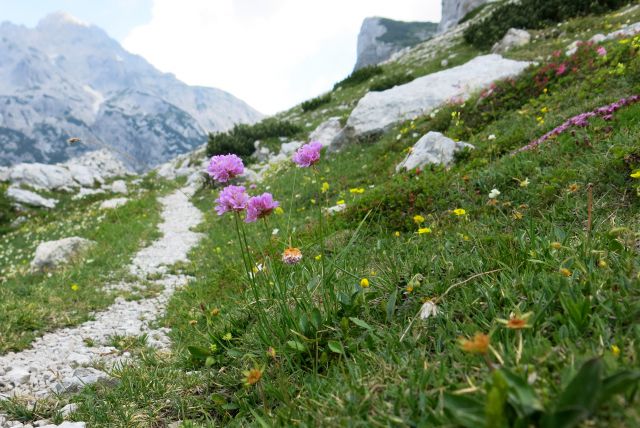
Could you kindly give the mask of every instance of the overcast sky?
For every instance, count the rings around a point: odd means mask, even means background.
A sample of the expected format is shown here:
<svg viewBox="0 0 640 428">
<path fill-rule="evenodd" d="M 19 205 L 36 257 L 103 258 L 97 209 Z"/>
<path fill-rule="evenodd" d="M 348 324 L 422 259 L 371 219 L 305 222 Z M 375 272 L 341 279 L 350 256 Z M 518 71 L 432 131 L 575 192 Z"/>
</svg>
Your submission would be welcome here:
<svg viewBox="0 0 640 428">
<path fill-rule="evenodd" d="M 382 16 L 394 19 L 439 22 L 441 0 L 0 0 L 0 19 L 31 26 L 48 13 L 61 10 L 102 27 L 128 50 L 141 55 L 162 71 L 174 73 L 178 78 L 191 85 L 213 86 L 230 92 L 264 113 L 270 114 L 285 109 L 331 88 L 333 83 L 347 75 L 355 65 L 357 36 L 362 20 L 368 16 Z"/>
</svg>

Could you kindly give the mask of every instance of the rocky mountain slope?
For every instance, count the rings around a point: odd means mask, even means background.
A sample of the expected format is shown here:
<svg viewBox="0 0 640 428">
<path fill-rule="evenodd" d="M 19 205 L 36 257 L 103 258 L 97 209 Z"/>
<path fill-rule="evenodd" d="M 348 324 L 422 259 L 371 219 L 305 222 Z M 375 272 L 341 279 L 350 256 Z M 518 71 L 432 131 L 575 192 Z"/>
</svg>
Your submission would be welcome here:
<svg viewBox="0 0 640 428">
<path fill-rule="evenodd" d="M 395 53 L 403 49 L 414 45 L 427 39 L 436 33 L 437 29 L 437 24 L 429 22 L 409 22 L 397 21 L 386 18 L 376 17 L 369 17 L 364 20 L 358 37 L 357 54 L 357 61 L 354 69 L 357 70 L 365 66 L 378 64 L 388 59 Z"/>
<path fill-rule="evenodd" d="M 0 25 L 0 159 L 0 165 L 11 165 L 22 161 L 51 163 L 63 161 L 84 151 L 108 147 L 135 170 L 143 170 L 189 150 L 203 142 L 207 132 L 230 128 L 236 122 L 255 122 L 261 115 L 241 100 L 219 89 L 187 86 L 170 74 L 161 73 L 141 57 L 129 53 L 98 27 L 80 22 L 62 12 L 46 17 L 33 29 L 5 22 Z M 74 137 L 81 138 L 80 144 L 70 145 L 66 140 Z"/>
</svg>

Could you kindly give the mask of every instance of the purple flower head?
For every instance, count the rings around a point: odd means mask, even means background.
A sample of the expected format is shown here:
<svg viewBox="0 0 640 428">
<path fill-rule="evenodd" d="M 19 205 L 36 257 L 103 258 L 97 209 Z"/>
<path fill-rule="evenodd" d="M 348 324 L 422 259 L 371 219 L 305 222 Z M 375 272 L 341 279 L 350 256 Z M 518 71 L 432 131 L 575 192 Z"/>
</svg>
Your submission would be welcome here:
<svg viewBox="0 0 640 428">
<path fill-rule="evenodd" d="M 601 46 L 599 47 L 598 47 L 596 51 L 599 56 L 605 56 L 607 55 L 607 51 L 605 47 Z"/>
<path fill-rule="evenodd" d="M 271 214 L 273 210 L 279 206 L 279 202 L 273 200 L 273 196 L 269 193 L 264 193 L 259 196 L 251 197 L 248 202 L 247 208 L 247 212 L 245 222 L 249 223 L 254 222 Z"/>
<path fill-rule="evenodd" d="M 317 141 L 313 141 L 309 143 L 300 147 L 294 155 L 292 159 L 298 166 L 302 168 L 311 166 L 318 162 L 320 158 L 320 152 L 323 147 L 321 143 Z"/>
<path fill-rule="evenodd" d="M 239 186 L 229 185 L 220 192 L 219 198 L 215 200 L 216 204 L 215 209 L 219 216 L 227 212 L 233 211 L 238 212 L 246 210 L 249 198 L 244 186 Z"/>
<path fill-rule="evenodd" d="M 244 166 L 241 158 L 233 154 L 228 154 L 226 155 L 218 155 L 212 157 L 207 168 L 207 173 L 216 180 L 223 183 L 236 176 L 241 175 L 244 171 Z"/>
</svg>

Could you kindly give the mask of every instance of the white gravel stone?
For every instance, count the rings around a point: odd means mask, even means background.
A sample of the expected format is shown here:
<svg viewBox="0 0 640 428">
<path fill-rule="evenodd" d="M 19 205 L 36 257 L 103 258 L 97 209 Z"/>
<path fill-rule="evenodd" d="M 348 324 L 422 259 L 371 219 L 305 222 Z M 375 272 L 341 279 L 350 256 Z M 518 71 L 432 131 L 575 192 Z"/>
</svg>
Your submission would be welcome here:
<svg viewBox="0 0 640 428">
<path fill-rule="evenodd" d="M 13 368 L 3 377 L 10 382 L 15 385 L 20 385 L 29 382 L 31 374 L 30 374 L 29 370 L 23 367 L 18 366 Z"/>
<path fill-rule="evenodd" d="M 15 386 L 9 379 L 8 374 L 0 375 L 0 391 L 10 396 L 26 396 L 40 398 L 50 394 L 52 389 L 58 391 L 69 391 L 95 381 L 109 381 L 108 374 L 91 368 L 76 368 L 78 361 L 98 361 L 107 368 L 127 362 L 131 357 L 125 357 L 109 344 L 109 338 L 115 336 L 133 336 L 148 335 L 147 345 L 165 349 L 171 344 L 167 336 L 168 328 L 153 328 L 154 321 L 163 313 L 168 301 L 175 289 L 186 285 L 190 278 L 179 275 L 163 275 L 160 279 L 150 281 L 163 289 L 156 297 L 133 301 L 128 301 L 120 297 L 107 310 L 94 314 L 94 319 L 75 327 L 61 329 L 44 335 L 34 341 L 30 349 L 0 356 L 0 367 L 24 368 L 21 379 L 27 381 Z M 134 258 L 130 270 L 142 279 L 153 273 L 163 273 L 168 266 L 187 259 L 188 252 L 198 243 L 201 235 L 189 230 L 203 220 L 202 213 L 188 201 L 197 188 L 192 186 L 179 190 L 161 199 L 163 221 L 158 228 L 164 235 L 148 247 L 141 250 Z M 66 428 L 84 427 L 84 423 L 67 423 Z M 136 283 L 129 285 L 140 287 L 144 285 Z M 28 369 L 37 368 L 29 373 Z"/>
<path fill-rule="evenodd" d="M 114 209 L 124 205 L 130 200 L 127 198 L 116 198 L 112 199 L 103 201 L 100 205 L 100 209 Z"/>
</svg>

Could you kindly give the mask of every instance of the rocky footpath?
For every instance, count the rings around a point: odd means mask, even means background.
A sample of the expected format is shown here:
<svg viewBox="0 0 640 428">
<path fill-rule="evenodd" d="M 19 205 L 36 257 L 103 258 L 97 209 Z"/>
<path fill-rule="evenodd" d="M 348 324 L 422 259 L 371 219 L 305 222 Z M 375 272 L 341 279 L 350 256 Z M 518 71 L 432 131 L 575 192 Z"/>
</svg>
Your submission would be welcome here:
<svg viewBox="0 0 640 428">
<path fill-rule="evenodd" d="M 126 352 L 122 353 L 108 343 L 112 336 L 133 336 L 148 335 L 147 345 L 162 349 L 170 347 L 165 328 L 157 328 L 153 323 L 162 313 L 175 289 L 187 284 L 189 278 L 181 275 L 166 274 L 168 266 L 188 259 L 188 253 L 198 242 L 201 235 L 190 230 L 204 219 L 202 214 L 189 200 L 197 188 L 193 186 L 187 186 L 161 199 L 163 221 L 159 226 L 162 237 L 137 253 L 128 269 L 138 277 L 138 282 L 107 285 L 106 290 L 125 290 L 144 289 L 149 275 L 154 275 L 149 282 L 162 290 L 157 296 L 136 301 L 128 301 L 120 297 L 107 310 L 95 314 L 95 319 L 76 327 L 62 329 L 46 334 L 34 342 L 31 348 L 24 351 L 0 356 L 0 399 L 16 395 L 32 401 L 54 393 L 76 392 L 86 384 L 101 382 L 111 383 L 116 381 L 102 368 L 129 361 L 132 355 Z M 8 420 L 7 416 L 0 415 L 0 428 L 31 426 Z M 76 428 L 84 427 L 83 423 L 67 423 L 59 427 Z M 53 426 L 41 421 L 41 426 Z"/>
</svg>

